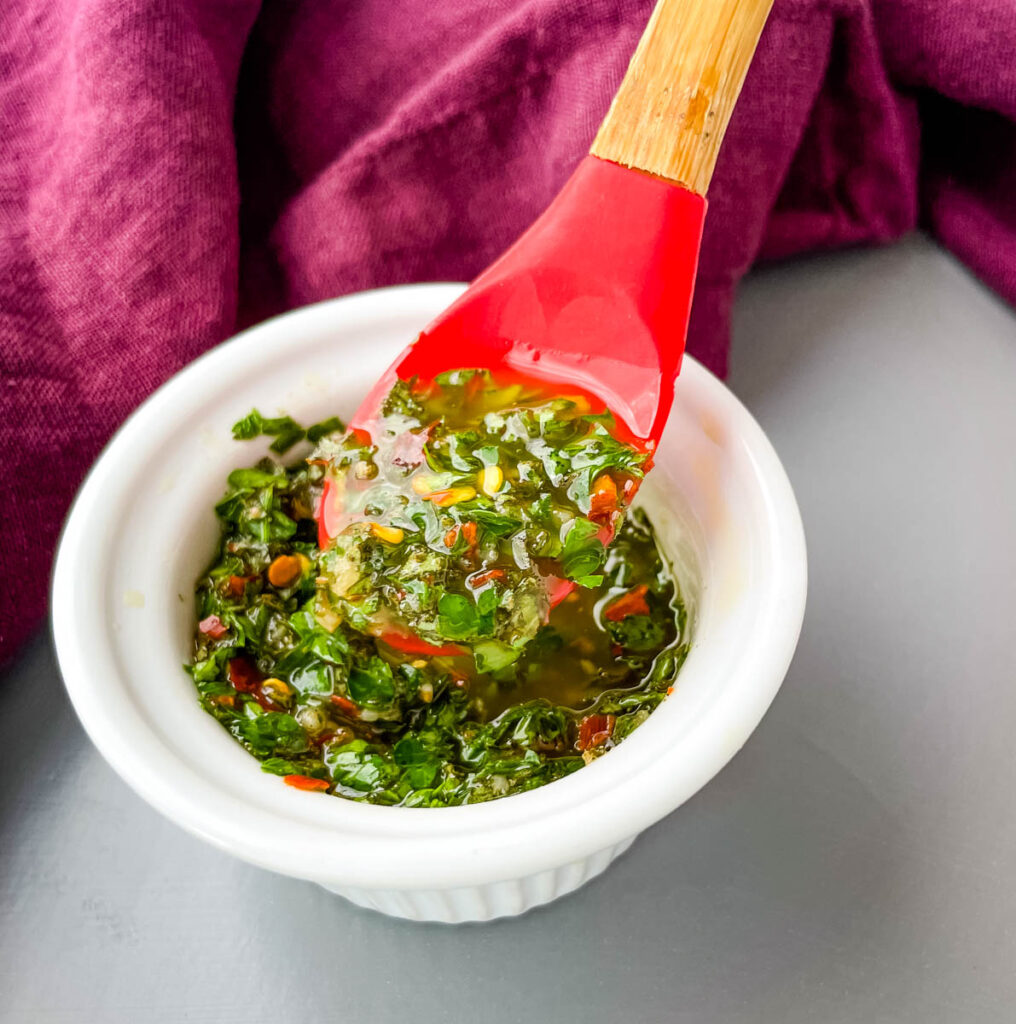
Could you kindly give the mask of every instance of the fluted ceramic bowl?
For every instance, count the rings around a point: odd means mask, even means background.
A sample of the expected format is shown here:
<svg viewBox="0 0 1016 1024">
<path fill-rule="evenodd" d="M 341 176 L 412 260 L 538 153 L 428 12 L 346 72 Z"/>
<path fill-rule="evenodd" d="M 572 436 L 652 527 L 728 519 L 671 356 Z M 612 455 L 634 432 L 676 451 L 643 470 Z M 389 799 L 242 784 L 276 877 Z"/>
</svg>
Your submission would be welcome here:
<svg viewBox="0 0 1016 1024">
<path fill-rule="evenodd" d="M 181 666 L 189 657 L 194 618 L 193 585 L 215 551 L 218 527 L 212 510 L 229 471 L 266 453 L 260 442 L 234 443 L 229 427 L 254 405 L 267 414 L 285 411 L 304 423 L 349 413 L 401 347 L 462 290 L 459 285 L 433 284 L 385 289 L 323 303 L 269 321 L 212 350 L 169 381 L 133 414 L 100 457 L 75 502 L 60 545 L 53 581 L 53 626 L 61 671 L 78 715 L 96 746 L 125 781 L 168 818 L 216 846 L 264 868 L 314 881 L 359 905 L 410 919 L 461 922 L 517 914 L 570 892 L 605 869 L 645 829 L 687 800 L 732 758 L 762 718 L 784 677 L 801 627 L 806 589 L 805 545 L 798 509 L 782 465 L 758 425 L 725 386 L 690 358 L 685 361 L 670 422 L 641 495 L 661 537 L 691 611 L 692 648 L 672 693 L 641 727 L 615 749 L 574 774 L 537 790 L 478 805 L 430 809 L 375 806 L 293 789 L 265 772 L 198 703 L 193 683 Z"/>
</svg>

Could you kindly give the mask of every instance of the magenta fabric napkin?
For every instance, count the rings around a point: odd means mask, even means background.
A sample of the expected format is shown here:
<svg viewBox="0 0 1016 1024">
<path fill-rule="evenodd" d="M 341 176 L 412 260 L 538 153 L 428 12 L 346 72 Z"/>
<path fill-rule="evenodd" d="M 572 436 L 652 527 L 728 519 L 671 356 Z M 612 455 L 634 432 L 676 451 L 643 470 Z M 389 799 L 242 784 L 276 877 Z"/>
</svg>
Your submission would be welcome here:
<svg viewBox="0 0 1016 1024">
<path fill-rule="evenodd" d="M 373 286 L 429 279 L 469 279 L 506 247 L 545 206 L 586 151 L 651 9 L 648 0 L 265 0 L 6 0 L 0 12 L 0 466 L 4 485 L 0 604 L 0 658 L 7 657 L 43 618 L 52 550 L 73 492 L 102 445 L 131 409 L 171 373 L 239 327 L 296 305 Z M 889 241 L 921 223 L 1003 295 L 1016 299 L 1016 9 L 1011 0 L 777 0 L 713 180 L 689 349 L 719 373 L 725 372 L 730 308 L 735 284 L 753 262 L 814 249 Z"/>
</svg>

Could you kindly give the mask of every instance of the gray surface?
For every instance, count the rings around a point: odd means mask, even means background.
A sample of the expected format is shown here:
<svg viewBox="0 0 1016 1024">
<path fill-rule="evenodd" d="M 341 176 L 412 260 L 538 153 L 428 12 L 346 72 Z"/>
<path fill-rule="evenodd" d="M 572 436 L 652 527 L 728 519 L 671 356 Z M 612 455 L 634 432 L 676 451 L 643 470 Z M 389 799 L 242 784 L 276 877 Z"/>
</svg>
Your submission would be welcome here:
<svg viewBox="0 0 1016 1024">
<path fill-rule="evenodd" d="M 779 698 L 745 749 L 705 791 L 649 833 L 606 876 L 558 904 L 514 921 L 455 929 L 399 923 L 354 908 L 314 887 L 249 868 L 181 833 L 131 794 L 86 742 L 62 692 L 47 641 L 39 640 L 0 684 L 0 1020 L 23 1022 L 243 1021 L 584 1022 L 948 1022 L 1011 1021 L 1016 1003 L 1016 827 L 1014 820 L 1016 505 L 1016 317 L 950 259 L 918 239 L 891 250 L 838 256 L 765 271 L 748 282 L 737 308 L 734 386 L 770 433 L 797 490 L 810 542 L 811 590 L 801 646 Z"/>
</svg>

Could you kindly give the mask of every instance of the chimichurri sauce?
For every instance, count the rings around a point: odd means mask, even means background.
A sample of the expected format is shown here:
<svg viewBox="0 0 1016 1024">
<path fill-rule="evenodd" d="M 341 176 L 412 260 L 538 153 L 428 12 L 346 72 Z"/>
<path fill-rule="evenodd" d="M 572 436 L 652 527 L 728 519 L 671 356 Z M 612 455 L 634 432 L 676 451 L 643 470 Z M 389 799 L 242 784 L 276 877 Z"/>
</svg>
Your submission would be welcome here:
<svg viewBox="0 0 1016 1024">
<path fill-rule="evenodd" d="M 640 510 L 624 515 L 648 461 L 647 453 L 621 439 L 609 415 L 595 413 L 582 395 L 555 397 L 524 381 L 495 379 L 486 371 L 460 370 L 427 382 L 398 382 L 369 427 L 345 431 L 335 418 L 305 430 L 287 417 L 267 419 L 255 411 L 233 427 L 237 439 L 269 434 L 279 456 L 305 437 L 318 445 L 310 458 L 287 467 L 271 458 L 229 475 L 227 494 L 216 507 L 223 533 L 215 562 L 197 586 L 198 620 L 192 673 L 203 705 L 270 771 L 294 786 L 382 804 L 437 806 L 489 800 L 554 781 L 608 751 L 645 720 L 670 689 L 688 649 L 685 610 L 647 518 Z"/>
</svg>

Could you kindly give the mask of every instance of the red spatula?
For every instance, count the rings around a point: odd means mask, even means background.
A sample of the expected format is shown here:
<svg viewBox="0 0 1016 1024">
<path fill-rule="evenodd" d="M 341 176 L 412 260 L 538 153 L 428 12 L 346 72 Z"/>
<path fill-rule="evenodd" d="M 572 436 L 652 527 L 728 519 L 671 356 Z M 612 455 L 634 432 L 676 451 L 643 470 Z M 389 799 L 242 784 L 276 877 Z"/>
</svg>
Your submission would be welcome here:
<svg viewBox="0 0 1016 1024">
<path fill-rule="evenodd" d="M 593 147 L 547 210 L 526 233 L 400 355 L 363 402 L 350 425 L 367 431 L 396 378 L 431 378 L 454 367 L 508 370 L 587 392 L 613 412 L 632 440 L 654 448 L 665 426 L 683 353 L 706 203 L 704 197 L 727 124 L 773 0 L 659 0 Z M 327 522 L 321 521 L 323 544 L 330 540 Z"/>
</svg>

